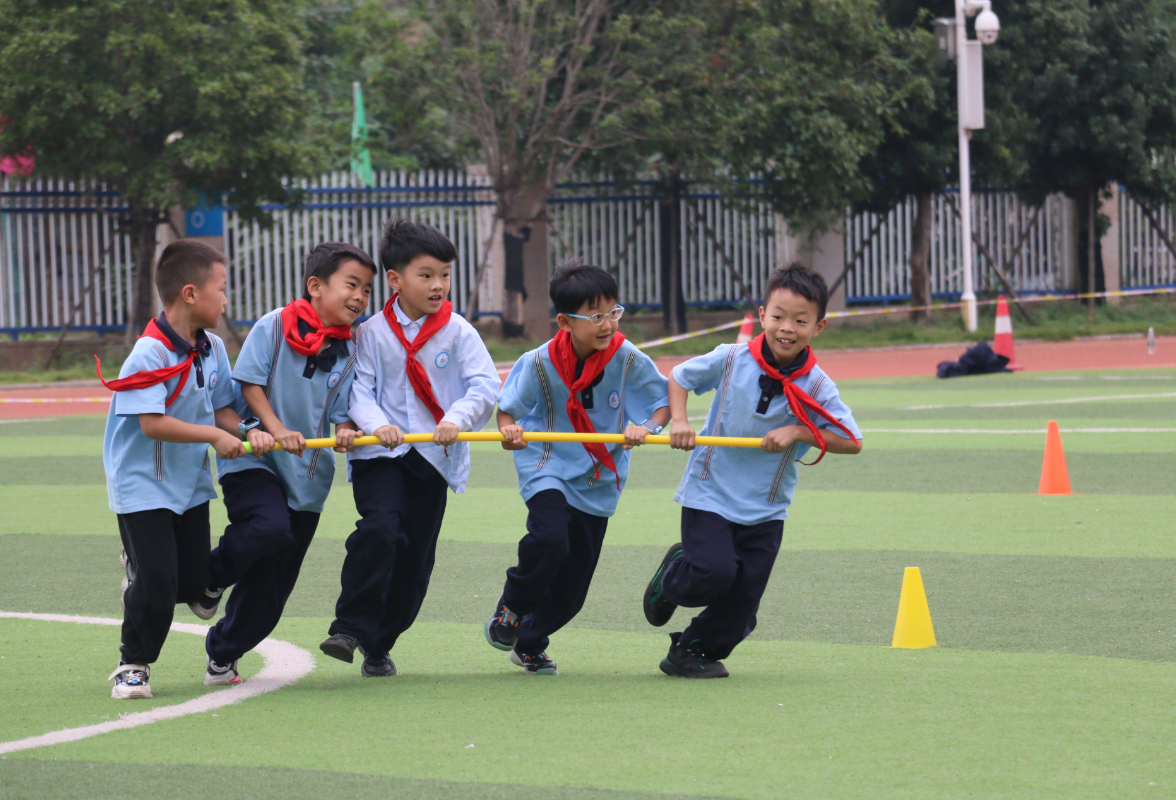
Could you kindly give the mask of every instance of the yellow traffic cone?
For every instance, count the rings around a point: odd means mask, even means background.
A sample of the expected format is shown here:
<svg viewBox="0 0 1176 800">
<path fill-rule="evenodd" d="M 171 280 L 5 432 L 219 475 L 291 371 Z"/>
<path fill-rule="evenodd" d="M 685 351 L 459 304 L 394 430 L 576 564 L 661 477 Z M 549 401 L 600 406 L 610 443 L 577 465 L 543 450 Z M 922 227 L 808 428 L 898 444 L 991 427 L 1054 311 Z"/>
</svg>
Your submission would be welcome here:
<svg viewBox="0 0 1176 800">
<path fill-rule="evenodd" d="M 904 574 L 895 629 L 891 647 L 913 649 L 937 646 L 931 617 L 920 571 L 918 567 L 906 567 Z"/>
</svg>

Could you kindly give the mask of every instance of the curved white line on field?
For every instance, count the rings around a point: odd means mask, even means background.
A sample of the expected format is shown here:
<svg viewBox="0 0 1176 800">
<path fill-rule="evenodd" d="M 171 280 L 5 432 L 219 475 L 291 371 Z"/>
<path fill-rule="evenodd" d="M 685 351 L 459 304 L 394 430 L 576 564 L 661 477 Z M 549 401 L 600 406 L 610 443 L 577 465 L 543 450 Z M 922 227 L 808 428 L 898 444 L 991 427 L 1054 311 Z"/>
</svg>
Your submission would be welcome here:
<svg viewBox="0 0 1176 800">
<path fill-rule="evenodd" d="M 1164 398 L 1176 397 L 1176 391 L 1165 393 L 1129 394 L 1117 395 L 1041 400 L 972 404 L 920 405 L 900 408 L 900 410 L 925 410 L 967 408 L 998 408 L 1077 403 L 1106 401 L 1111 400 Z"/>
<path fill-rule="evenodd" d="M 256 675 L 240 684 L 215 691 L 176 705 L 159 707 L 146 711 L 121 714 L 119 719 L 92 725 L 66 729 L 8 742 L 0 742 L 0 754 L 75 741 L 93 736 L 193 714 L 207 712 L 293 684 L 315 668 L 315 661 L 308 651 L 291 643 L 267 638 L 255 649 L 264 659 L 263 669 Z M 23 613 L 0 611 L 0 618 L 8 618 L 118 626 L 122 624 L 122 619 L 51 614 Z M 188 623 L 172 623 L 171 631 L 205 636 L 209 627 Z"/>
</svg>

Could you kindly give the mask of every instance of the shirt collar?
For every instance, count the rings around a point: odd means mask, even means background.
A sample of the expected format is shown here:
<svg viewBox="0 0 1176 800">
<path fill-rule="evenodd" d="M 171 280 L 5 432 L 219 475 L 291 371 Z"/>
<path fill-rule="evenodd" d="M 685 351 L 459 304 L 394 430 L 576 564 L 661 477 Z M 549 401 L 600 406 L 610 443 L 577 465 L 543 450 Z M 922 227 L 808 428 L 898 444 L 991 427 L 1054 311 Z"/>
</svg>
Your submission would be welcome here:
<svg viewBox="0 0 1176 800">
<path fill-rule="evenodd" d="M 156 319 L 156 326 L 169 339 L 173 352 L 186 354 L 194 347 L 177 333 L 167 320 L 165 315 L 162 311 Z M 207 356 L 211 351 L 211 343 L 204 329 L 198 329 L 195 336 L 196 342 L 195 346 L 202 356 Z"/>
<path fill-rule="evenodd" d="M 393 304 L 393 309 L 398 321 L 402 327 L 407 327 L 413 325 L 422 326 L 429 315 L 426 315 L 417 320 L 412 320 L 406 315 L 401 306 L 398 297 Z"/>
</svg>

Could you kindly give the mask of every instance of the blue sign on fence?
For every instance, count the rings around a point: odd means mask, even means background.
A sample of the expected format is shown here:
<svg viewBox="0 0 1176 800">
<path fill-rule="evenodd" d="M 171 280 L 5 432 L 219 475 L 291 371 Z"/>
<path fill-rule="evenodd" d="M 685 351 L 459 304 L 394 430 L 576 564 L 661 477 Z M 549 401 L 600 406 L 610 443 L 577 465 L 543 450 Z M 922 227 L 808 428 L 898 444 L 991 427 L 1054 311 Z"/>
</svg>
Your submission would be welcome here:
<svg viewBox="0 0 1176 800">
<path fill-rule="evenodd" d="M 189 237 L 224 236 L 224 208 L 220 204 L 209 206 L 203 197 L 196 208 L 185 213 L 185 235 Z"/>
</svg>

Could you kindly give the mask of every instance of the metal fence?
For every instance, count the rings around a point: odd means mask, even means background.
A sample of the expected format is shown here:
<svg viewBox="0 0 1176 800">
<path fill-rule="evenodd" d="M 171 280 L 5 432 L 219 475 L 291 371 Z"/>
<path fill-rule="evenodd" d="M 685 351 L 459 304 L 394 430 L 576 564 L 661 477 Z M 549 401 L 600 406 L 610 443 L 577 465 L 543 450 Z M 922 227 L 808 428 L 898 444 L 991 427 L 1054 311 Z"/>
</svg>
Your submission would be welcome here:
<svg viewBox="0 0 1176 800">
<path fill-rule="evenodd" d="M 382 223 L 394 214 L 418 217 L 443 230 L 458 247 L 451 298 L 460 313 L 480 265 L 485 265 L 478 306 L 482 311 L 501 308 L 502 266 L 488 255 L 495 206 L 488 178 L 469 171 L 379 172 L 375 189 L 355 187 L 345 172 L 302 183 L 308 201 L 298 208 L 270 207 L 274 223 L 268 228 L 244 220 L 230 208 L 225 214 L 224 243 L 230 259 L 230 313 L 235 321 L 249 322 L 300 293 L 301 262 L 314 242 L 346 240 L 375 253 Z M 0 186 L 0 330 L 11 333 L 72 327 L 99 331 L 125 328 L 130 301 L 131 250 L 128 238 L 117 232 L 116 217 L 123 209 L 116 192 L 54 180 L 5 181 Z M 627 306 L 658 307 L 661 300 L 661 228 L 664 209 L 654 181 L 619 182 L 589 179 L 560 186 L 549 201 L 551 259 L 554 266 L 571 253 L 616 272 Z M 764 203 L 731 204 L 715 192 L 694 185 L 680 203 L 683 294 L 690 305 L 734 305 L 743 300 L 734 272 L 757 296 L 773 266 L 787 260 L 789 239 L 778 235 L 785 227 Z M 1039 210 L 1026 206 L 1012 192 L 980 190 L 973 195 L 974 229 L 1019 292 L 1064 290 L 1075 271 L 1074 225 L 1069 200 L 1052 195 Z M 847 260 L 860 252 L 845 280 L 847 300 L 860 303 L 901 301 L 909 297 L 909 250 L 916 203 L 910 198 L 883 219 L 870 214 L 846 215 L 844 241 Z M 1120 243 L 1122 286 L 1134 287 L 1176 283 L 1176 259 L 1135 202 L 1120 192 Z M 960 293 L 959 229 L 950 194 L 934 196 L 930 274 L 932 293 L 942 297 Z M 985 256 L 976 252 L 976 287 L 981 291 L 1001 288 Z M 1171 210 L 1158 210 L 1162 228 L 1176 230 Z M 384 303 L 387 289 L 380 281 L 372 305 Z"/>
<path fill-rule="evenodd" d="M 56 329 L 66 325 L 89 330 L 110 330 L 124 327 L 129 305 L 131 252 L 129 239 L 117 232 L 117 215 L 124 210 L 116 193 L 59 180 L 44 179 L 16 182 L 5 179 L 0 185 L 0 331 L 32 331 Z"/>
<path fill-rule="evenodd" d="M 1176 216 L 1170 208 L 1153 209 L 1153 216 L 1160 230 L 1148 218 L 1142 206 L 1131 198 L 1127 192 L 1121 189 L 1118 194 L 1120 276 L 1122 288 L 1146 288 L 1176 284 L 1176 259 L 1164 237 L 1171 243 L 1176 237 Z"/>
<path fill-rule="evenodd" d="M 573 255 L 615 273 L 627 307 L 660 307 L 662 242 L 660 234 L 665 209 L 654 180 L 622 184 L 605 178 L 592 182 L 578 182 L 560 186 L 548 202 L 552 233 L 549 243 L 554 264 Z M 777 260 L 776 216 L 766 203 L 753 203 L 748 207 L 737 207 L 715 192 L 696 186 L 680 199 L 678 236 L 681 244 L 682 286 L 686 303 L 692 306 L 729 305 L 743 301 L 734 272 L 757 297 Z"/>
<path fill-rule="evenodd" d="M 404 214 L 419 218 L 443 231 L 454 244 L 459 255 L 453 266 L 451 299 L 457 312 L 462 314 L 469 288 L 486 253 L 493 222 L 493 201 L 488 178 L 463 171 L 427 171 L 415 172 L 376 172 L 375 188 L 355 187 L 349 173 L 337 172 L 300 184 L 308 200 L 296 209 L 267 205 L 274 222 L 269 228 L 246 221 L 230 209 L 225 218 L 225 241 L 230 261 L 230 314 L 235 321 L 252 321 L 300 294 L 304 257 L 317 242 L 344 241 L 359 246 L 377 258 L 381 226 L 390 217 Z M 492 264 L 488 264 L 482 287 L 483 308 L 494 302 L 495 278 Z M 374 287 L 371 309 L 382 307 L 390 293 L 385 282 L 379 279 Z"/>
<path fill-rule="evenodd" d="M 1010 191 L 978 190 L 972 196 L 973 229 L 1018 292 L 1056 291 L 1066 288 L 1073 269 L 1072 223 L 1066 199 L 1060 195 L 1049 196 L 1041 208 L 1032 208 Z M 844 240 L 847 259 L 863 251 L 846 278 L 846 293 L 849 303 L 904 301 L 910 297 L 908 259 L 917 206 L 913 196 L 900 204 L 883 219 L 873 214 L 847 215 Z M 959 222 L 953 207 L 958 201 L 958 194 L 933 195 L 932 237 L 929 278 L 933 296 L 957 296 L 962 290 Z M 976 291 L 1003 289 L 987 258 L 976 248 L 974 274 Z"/>
</svg>

